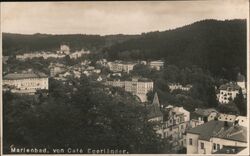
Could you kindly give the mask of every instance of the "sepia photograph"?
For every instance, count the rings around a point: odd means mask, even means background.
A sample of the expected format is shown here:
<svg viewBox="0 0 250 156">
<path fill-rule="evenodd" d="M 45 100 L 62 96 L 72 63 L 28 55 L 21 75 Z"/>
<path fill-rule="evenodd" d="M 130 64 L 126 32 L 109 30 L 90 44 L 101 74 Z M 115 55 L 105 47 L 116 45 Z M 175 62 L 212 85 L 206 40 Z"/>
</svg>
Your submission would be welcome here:
<svg viewBox="0 0 250 156">
<path fill-rule="evenodd" d="M 0 64 L 2 73 L 0 77 L 1 119 L 0 155 L 42 155 L 117 154 L 150 154 L 183 155 L 249 155 L 249 47 L 249 0 L 195 0 L 173 1 L 109 1 L 7 2 L 1 2 L 1 39 Z"/>
</svg>

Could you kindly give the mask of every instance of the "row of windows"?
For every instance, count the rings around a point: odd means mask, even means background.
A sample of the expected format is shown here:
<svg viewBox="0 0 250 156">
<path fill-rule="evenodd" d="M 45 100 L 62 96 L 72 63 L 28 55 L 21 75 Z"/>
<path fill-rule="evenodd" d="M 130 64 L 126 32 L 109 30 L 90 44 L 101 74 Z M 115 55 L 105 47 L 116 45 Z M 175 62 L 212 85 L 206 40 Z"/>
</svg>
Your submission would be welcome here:
<svg viewBox="0 0 250 156">
<path fill-rule="evenodd" d="M 213 150 L 219 150 L 220 148 L 220 144 L 213 143 Z M 203 149 L 205 148 L 204 144 L 202 141 L 200 144 L 200 148 Z M 193 141 L 190 137 L 189 141 L 189 145 L 193 145 Z"/>
</svg>

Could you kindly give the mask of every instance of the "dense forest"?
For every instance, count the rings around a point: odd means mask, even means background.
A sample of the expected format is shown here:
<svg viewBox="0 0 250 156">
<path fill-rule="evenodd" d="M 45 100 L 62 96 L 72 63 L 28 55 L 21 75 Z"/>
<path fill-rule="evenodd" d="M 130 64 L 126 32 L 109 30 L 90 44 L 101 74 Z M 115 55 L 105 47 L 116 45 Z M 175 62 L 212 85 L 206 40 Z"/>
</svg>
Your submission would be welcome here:
<svg viewBox="0 0 250 156">
<path fill-rule="evenodd" d="M 79 50 L 83 48 L 86 49 L 96 52 L 105 47 L 111 46 L 111 45 L 125 41 L 129 39 L 137 37 L 137 35 L 124 35 L 120 34 L 116 35 L 110 35 L 104 36 L 96 35 L 74 34 L 62 35 L 40 34 L 38 33 L 33 35 L 15 34 L 7 33 L 3 33 L 3 55 L 6 56 L 25 53 L 28 52 L 45 50 L 54 51 L 59 50 L 60 46 L 62 43 L 66 44 L 70 46 L 71 50 Z"/>
<path fill-rule="evenodd" d="M 204 20 L 179 28 L 162 32 L 152 32 L 141 35 L 139 38 L 129 40 L 122 43 L 116 44 L 104 50 L 106 51 L 110 59 L 158 59 L 163 58 L 170 64 L 174 64 L 181 67 L 189 67 L 193 65 L 197 65 L 212 72 L 213 74 L 225 77 L 226 78 L 235 78 L 231 75 L 231 71 L 238 70 L 245 74 L 246 72 L 246 20 L 228 20 L 224 21 L 210 20 Z"/>
<path fill-rule="evenodd" d="M 144 106 L 138 103 L 131 94 L 112 87 L 109 90 L 105 87 L 92 81 L 83 75 L 81 80 L 70 79 L 67 81 L 74 85 L 64 85 L 59 81 L 51 79 L 49 88 L 50 88 L 48 97 L 43 91 L 38 91 L 34 97 L 28 96 L 22 96 L 6 92 L 3 95 L 3 113 L 4 117 L 3 122 L 4 126 L 3 135 L 4 144 L 3 153 L 10 153 L 10 146 L 13 145 L 17 147 L 38 148 L 47 148 L 52 153 L 52 149 L 57 148 L 80 148 L 79 145 L 85 149 L 89 148 L 96 149 L 111 148 L 125 150 L 131 153 L 161 153 L 165 146 L 161 139 L 156 135 L 153 129 L 153 124 L 147 121 L 147 111 Z M 109 91 L 114 93 L 110 95 Z"/>
</svg>

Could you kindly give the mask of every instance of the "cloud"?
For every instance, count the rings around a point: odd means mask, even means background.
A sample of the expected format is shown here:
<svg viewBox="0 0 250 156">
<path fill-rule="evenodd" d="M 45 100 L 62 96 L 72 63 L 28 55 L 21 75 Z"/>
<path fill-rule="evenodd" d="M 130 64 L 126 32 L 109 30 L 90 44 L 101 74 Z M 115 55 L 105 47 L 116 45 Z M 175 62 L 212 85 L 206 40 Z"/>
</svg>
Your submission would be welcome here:
<svg viewBox="0 0 250 156">
<path fill-rule="evenodd" d="M 198 20 L 207 19 L 222 19 L 248 18 L 248 1 L 246 0 L 233 1 L 229 0 L 211 1 L 143 1 L 131 2 L 127 1 L 119 2 L 40 2 L 13 2 L 11 3 L 5 2 L 1 4 L 1 26 L 3 32 L 24 33 L 30 34 L 35 33 L 41 33 L 64 34 L 70 33 L 97 34 L 115 34 L 119 33 L 130 34 L 159 30 L 164 30 L 171 29 L 192 23 Z"/>
</svg>

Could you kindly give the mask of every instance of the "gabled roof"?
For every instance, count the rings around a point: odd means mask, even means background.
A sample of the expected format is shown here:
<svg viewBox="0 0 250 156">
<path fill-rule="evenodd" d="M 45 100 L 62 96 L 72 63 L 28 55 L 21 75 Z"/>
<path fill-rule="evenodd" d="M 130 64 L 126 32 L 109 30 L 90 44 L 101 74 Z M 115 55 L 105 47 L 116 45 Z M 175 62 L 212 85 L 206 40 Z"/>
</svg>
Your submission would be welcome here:
<svg viewBox="0 0 250 156">
<path fill-rule="evenodd" d="M 243 142 L 247 142 L 247 131 L 246 127 L 240 126 L 234 126 L 233 123 L 229 122 L 228 121 L 226 126 L 225 123 L 226 122 L 213 120 L 198 126 L 194 128 L 187 130 L 187 134 L 188 133 L 198 134 L 200 140 L 205 140 L 209 141 L 211 137 L 212 138 L 219 138 L 223 139 L 232 140 Z"/>
</svg>

